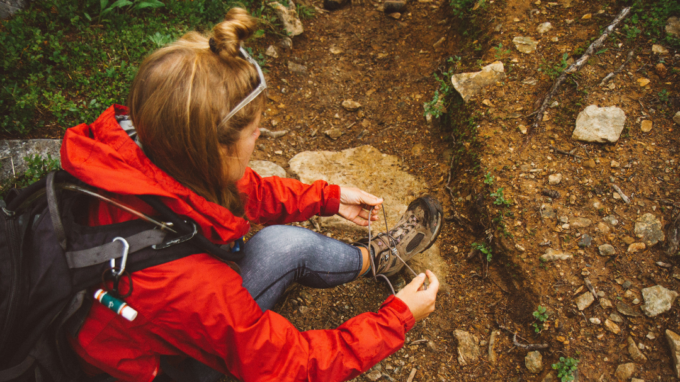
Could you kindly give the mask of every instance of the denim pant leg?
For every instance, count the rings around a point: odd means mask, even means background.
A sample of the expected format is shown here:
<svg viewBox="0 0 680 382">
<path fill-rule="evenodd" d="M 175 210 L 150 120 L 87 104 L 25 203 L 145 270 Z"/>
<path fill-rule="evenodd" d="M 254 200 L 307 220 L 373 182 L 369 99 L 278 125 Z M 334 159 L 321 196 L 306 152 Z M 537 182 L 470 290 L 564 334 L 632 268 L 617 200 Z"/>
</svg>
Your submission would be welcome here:
<svg viewBox="0 0 680 382">
<path fill-rule="evenodd" d="M 349 282 L 357 278 L 362 267 L 362 255 L 358 248 L 303 228 L 283 225 L 265 227 L 251 238 L 244 246 L 245 256 L 239 263 L 244 286 L 250 293 L 263 311 L 272 308 L 289 285 L 295 282 L 314 288 L 329 288 Z M 195 360 L 188 360 L 199 382 L 214 382 L 222 378 L 222 374 Z"/>
<path fill-rule="evenodd" d="M 287 288 L 294 282 L 313 288 L 329 288 L 349 282 L 357 278 L 362 267 L 362 256 L 359 248 L 355 247 L 304 228 L 282 225 L 276 225 L 264 228 L 251 238 L 244 246 L 245 256 L 239 263 L 242 272 L 243 284 L 263 310 L 271 309 Z"/>
</svg>

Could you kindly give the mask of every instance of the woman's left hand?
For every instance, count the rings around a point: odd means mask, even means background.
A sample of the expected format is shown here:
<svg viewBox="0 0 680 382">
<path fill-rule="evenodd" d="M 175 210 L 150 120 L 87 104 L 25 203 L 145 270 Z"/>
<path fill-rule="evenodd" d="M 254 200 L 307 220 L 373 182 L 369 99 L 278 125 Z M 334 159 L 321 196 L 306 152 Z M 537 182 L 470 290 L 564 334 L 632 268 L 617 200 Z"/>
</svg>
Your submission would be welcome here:
<svg viewBox="0 0 680 382">
<path fill-rule="evenodd" d="M 357 188 L 349 187 L 341 187 L 340 207 L 339 208 L 338 214 L 348 220 L 353 222 L 358 225 L 367 227 L 370 208 L 375 206 L 371 218 L 373 221 L 378 220 L 378 211 L 380 210 L 383 199 L 377 197 Z"/>
</svg>

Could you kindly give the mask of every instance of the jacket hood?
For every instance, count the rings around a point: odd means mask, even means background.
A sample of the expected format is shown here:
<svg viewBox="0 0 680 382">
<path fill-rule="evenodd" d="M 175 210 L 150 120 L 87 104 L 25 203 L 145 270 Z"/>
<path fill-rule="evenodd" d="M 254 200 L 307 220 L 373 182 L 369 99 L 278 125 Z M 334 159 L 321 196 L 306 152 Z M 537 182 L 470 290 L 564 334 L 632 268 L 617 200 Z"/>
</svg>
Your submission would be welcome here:
<svg viewBox="0 0 680 382">
<path fill-rule="evenodd" d="M 121 127 L 114 116 L 128 113 L 128 108 L 118 105 L 113 105 L 103 112 L 98 119 L 91 124 L 81 124 L 66 131 L 61 149 L 61 164 L 63 169 L 87 184 L 113 193 L 125 195 L 156 195 L 177 214 L 189 217 L 201 227 L 204 235 L 212 241 L 224 244 L 233 241 L 247 233 L 250 228 L 249 222 L 242 218 L 234 216 L 228 209 L 206 200 L 178 182 L 151 162 L 140 148 Z"/>
</svg>

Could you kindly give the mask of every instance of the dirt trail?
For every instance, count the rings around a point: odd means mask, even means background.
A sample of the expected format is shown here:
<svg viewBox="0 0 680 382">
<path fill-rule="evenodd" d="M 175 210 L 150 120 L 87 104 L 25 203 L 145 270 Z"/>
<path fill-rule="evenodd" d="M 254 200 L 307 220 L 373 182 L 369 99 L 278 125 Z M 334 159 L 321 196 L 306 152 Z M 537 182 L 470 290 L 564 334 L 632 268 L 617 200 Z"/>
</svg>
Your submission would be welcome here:
<svg viewBox="0 0 680 382">
<path fill-rule="evenodd" d="M 403 381 L 416 369 L 415 381 L 542 380 L 561 356 L 578 358 L 580 380 L 611 380 L 619 364 L 630 362 L 626 339 L 630 334 L 650 361 L 636 366 L 635 378 L 672 380 L 673 367 L 663 335 L 665 329 L 680 330 L 676 308 L 655 318 L 625 317 L 618 324 L 621 331 L 615 335 L 596 322 L 611 318 L 616 309 L 595 304 L 582 312 L 577 309 L 573 298 L 583 293 L 585 276 L 614 304 L 641 299 L 640 289 L 659 284 L 677 291 L 679 284 L 672 276 L 679 268 L 659 269 L 653 262 L 675 262 L 663 253 L 661 244 L 638 255 L 625 254 L 636 220 L 647 212 L 667 221 L 673 210 L 657 200 L 678 200 L 677 132 L 670 118 L 680 104 L 678 96 L 663 104 L 655 95 L 664 88 L 679 87 L 677 61 L 652 55 L 648 45 L 634 45 L 618 32 L 575 78 L 561 89 L 541 128 L 526 147 L 522 126 L 532 124 L 531 114 L 549 88 L 563 57 L 574 59 L 619 11 L 604 4 L 566 0 L 546 3 L 509 0 L 493 3 L 475 25 L 460 26 L 447 4 L 412 2 L 398 21 L 379 11 L 373 3 L 357 4 L 304 21 L 305 33 L 294 38 L 293 50 L 280 49 L 278 36 L 258 41 L 261 52 L 271 44 L 278 47 L 279 57 L 268 59 L 270 100 L 262 126 L 272 130 L 290 130 L 283 138 L 263 138 L 253 158 L 272 161 L 286 168 L 290 158 L 302 151 L 330 150 L 337 151 L 366 144 L 402 159 L 405 170 L 426 180 L 428 191 L 440 198 L 450 220 L 440 235 L 440 250 L 451 271 L 445 276 L 451 291 L 440 294 L 436 313 L 410 331 L 405 347 L 378 365 L 382 378 Z M 276 309 L 302 330 L 332 328 L 361 312 L 374 311 L 388 294 L 387 287 L 368 279 L 330 290 L 294 289 Z M 500 59 L 505 65 L 507 80 L 490 87 L 466 105 L 459 100 L 450 104 L 447 118 L 428 124 L 423 115 L 423 102 L 430 101 L 438 85 L 432 76 L 450 68 L 448 57 L 461 57 L 455 72 L 471 72 Z M 590 104 L 622 107 L 628 118 L 623 136 L 615 145 L 577 143 L 571 137 L 577 114 Z M 519 332 L 522 343 L 547 343 L 551 347 L 543 352 L 543 371 L 532 375 L 525 366 L 527 350 L 514 346 L 512 336 L 500 326 Z M 466 330 L 479 338 L 483 356 L 475 363 L 460 364 L 454 330 Z M 467 260 L 472 243 L 493 236 L 495 252 L 488 269 L 477 255 Z M 537 259 L 549 248 L 538 244 L 550 241 L 553 249 L 575 254 L 573 262 L 545 263 Z M 630 48 L 640 52 L 625 71 L 606 87 L 597 86 L 603 77 L 620 66 Z M 536 54 L 520 54 L 512 44 L 514 36 L 531 36 L 540 42 Z M 611 193 L 609 182 L 615 182 L 638 197 L 628 206 Z M 549 317 L 542 333 L 535 334 L 533 312 L 540 305 L 547 308 Z M 452 172 L 453 199 L 446 187 L 452 155 L 469 153 Z M 486 352 L 492 331 L 502 330 L 495 343 L 496 365 L 489 364 Z M 502 187 L 511 204 L 507 209 L 495 205 L 489 194 Z M 599 257 L 598 245 L 611 242 L 619 251 L 617 257 Z M 670 76 L 660 79 L 651 68 L 665 60 Z M 358 111 L 346 111 L 341 104 L 350 99 L 363 105 Z M 654 119 L 654 131 L 640 132 L 640 120 Z M 559 173 L 565 177 L 560 186 L 549 185 L 548 176 Z M 553 29 L 544 35 L 536 32 L 537 25 L 551 21 Z M 562 197 L 553 199 L 541 194 L 543 187 L 559 191 Z M 602 226 L 604 216 L 616 216 L 623 224 Z M 577 246 L 585 233 L 593 237 L 593 246 Z M 577 151 L 580 158 L 560 154 L 550 147 Z M 344 232 L 324 231 L 342 240 L 356 239 Z M 651 78 L 649 87 L 641 89 L 637 77 Z M 589 227 L 577 227 L 575 221 L 591 220 Z M 632 279 L 629 292 L 620 284 Z M 488 172 L 494 186 L 483 183 Z M 405 273 L 396 284 L 409 281 Z"/>
</svg>

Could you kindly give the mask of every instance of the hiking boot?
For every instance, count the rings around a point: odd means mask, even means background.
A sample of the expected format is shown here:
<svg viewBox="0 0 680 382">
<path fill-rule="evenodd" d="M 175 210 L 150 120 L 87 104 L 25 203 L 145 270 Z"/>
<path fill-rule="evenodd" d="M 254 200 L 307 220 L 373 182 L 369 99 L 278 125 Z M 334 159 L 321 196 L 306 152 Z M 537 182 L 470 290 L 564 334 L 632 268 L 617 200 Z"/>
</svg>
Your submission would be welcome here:
<svg viewBox="0 0 680 382">
<path fill-rule="evenodd" d="M 366 238 L 358 243 L 369 247 L 374 259 L 375 268 L 373 274 L 383 274 L 388 277 L 397 273 L 403 267 L 404 263 L 416 255 L 428 249 L 436 240 L 441 230 L 443 219 L 441 203 L 431 196 L 427 195 L 418 198 L 409 204 L 408 208 L 395 227 L 385 233 L 381 233 L 372 238 L 371 244 Z"/>
</svg>

